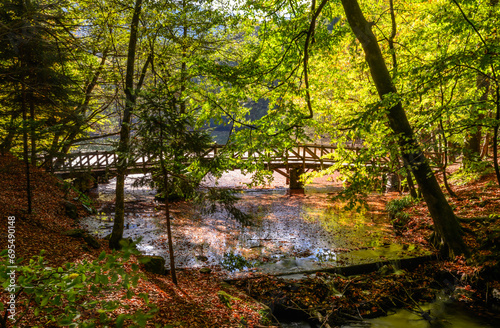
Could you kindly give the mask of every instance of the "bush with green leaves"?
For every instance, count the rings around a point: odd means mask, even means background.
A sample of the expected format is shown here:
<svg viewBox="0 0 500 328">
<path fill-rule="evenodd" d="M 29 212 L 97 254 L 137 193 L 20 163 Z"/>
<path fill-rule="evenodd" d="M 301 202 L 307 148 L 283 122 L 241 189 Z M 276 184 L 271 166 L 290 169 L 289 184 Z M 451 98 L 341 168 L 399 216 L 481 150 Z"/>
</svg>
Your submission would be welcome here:
<svg viewBox="0 0 500 328">
<path fill-rule="evenodd" d="M 117 309 L 125 306 L 120 299 L 109 300 L 109 293 L 117 292 L 123 295 L 122 299 L 128 299 L 136 295 L 131 287 L 135 287 L 140 277 L 137 273 L 138 265 L 131 262 L 131 272 L 127 272 L 124 266 L 129 260 L 131 255 L 137 252 L 133 247 L 124 247 L 123 251 L 107 254 L 103 251 L 98 258 L 92 261 L 83 261 L 76 263 L 67 263 L 59 268 L 47 267 L 43 257 L 44 251 L 23 264 L 22 259 L 17 259 L 15 266 L 15 286 L 11 286 L 11 276 L 12 268 L 8 261 L 7 250 L 1 251 L 0 276 L 0 282 L 3 289 L 15 297 L 16 312 L 14 317 L 15 323 L 8 316 L 13 312 L 8 312 L 9 303 L 0 303 L 0 324 L 1 328 L 8 327 L 10 321 L 15 324 L 20 321 L 28 314 L 35 316 L 41 323 L 39 327 L 51 326 L 78 327 L 112 326 L 119 327 L 144 327 L 156 311 L 156 307 L 149 302 L 147 293 L 138 294 L 148 306 L 146 311 L 138 311 L 134 313 L 123 313 L 116 316 L 110 314 Z"/>
<path fill-rule="evenodd" d="M 386 206 L 386 209 L 389 213 L 394 215 L 399 212 L 406 208 L 407 208 L 417 203 L 419 200 L 413 198 L 409 195 L 403 197 L 389 201 Z"/>
<path fill-rule="evenodd" d="M 490 162 L 480 161 L 476 162 L 469 162 L 468 166 L 457 171 L 452 174 L 449 181 L 456 185 L 465 185 L 479 180 L 483 177 L 488 175 L 494 173 L 494 169 Z"/>
<path fill-rule="evenodd" d="M 221 262 L 222 267 L 223 267 L 227 270 L 231 271 L 240 270 L 252 266 L 252 263 L 248 261 L 242 256 L 231 251 L 232 252 L 225 253 Z"/>
<path fill-rule="evenodd" d="M 407 208 L 417 203 L 420 200 L 412 198 L 409 194 L 407 196 L 389 201 L 386 206 L 386 210 L 387 210 L 389 214 L 389 218 L 391 219 L 391 223 L 396 230 L 401 230 L 405 229 L 408 222 L 410 218 L 408 214 L 402 211 Z"/>
</svg>

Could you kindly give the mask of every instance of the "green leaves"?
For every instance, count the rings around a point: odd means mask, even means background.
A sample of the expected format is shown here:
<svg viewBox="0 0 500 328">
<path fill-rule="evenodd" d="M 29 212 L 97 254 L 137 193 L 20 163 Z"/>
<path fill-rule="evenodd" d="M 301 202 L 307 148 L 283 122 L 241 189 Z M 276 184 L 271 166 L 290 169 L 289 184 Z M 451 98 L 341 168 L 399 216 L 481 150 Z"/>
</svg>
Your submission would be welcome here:
<svg viewBox="0 0 500 328">
<path fill-rule="evenodd" d="M 82 318 L 81 313 L 96 311 L 100 314 L 98 321 L 102 324 L 109 324 L 110 320 L 109 312 L 114 311 L 120 306 L 119 302 L 106 300 L 107 293 L 116 292 L 124 292 L 125 298 L 132 298 L 135 294 L 131 288 L 137 285 L 139 277 L 136 273 L 126 273 L 122 266 L 132 251 L 126 248 L 124 253 L 107 254 L 103 251 L 95 262 L 67 263 L 62 267 L 55 269 L 45 267 L 42 256 L 34 257 L 25 265 L 18 267 L 16 275 L 18 290 L 20 294 L 16 301 L 21 307 L 21 303 L 27 306 L 31 295 L 34 302 L 29 305 L 30 310 L 37 316 L 45 316 L 58 323 L 59 326 L 80 327 L 95 327 L 95 320 L 93 316 Z M 149 302 L 146 294 L 139 295 L 149 307 L 149 312 L 123 315 L 117 318 L 117 324 L 123 324 L 125 318 L 137 326 L 144 326 L 155 309 Z M 0 280 L 4 289 L 9 283 L 7 273 L 7 252 L 1 252 L 2 261 L 0 265 Z M 5 304 L 0 304 L 1 307 L 5 308 Z"/>
<path fill-rule="evenodd" d="M 102 251 L 99 256 L 98 259 L 98 261 L 102 261 L 106 256 L 106 252 L 104 251 Z"/>
<path fill-rule="evenodd" d="M 128 315 L 126 314 L 119 314 L 115 322 L 116 328 L 122 328 L 124 324 L 124 322 L 128 317 Z"/>
</svg>

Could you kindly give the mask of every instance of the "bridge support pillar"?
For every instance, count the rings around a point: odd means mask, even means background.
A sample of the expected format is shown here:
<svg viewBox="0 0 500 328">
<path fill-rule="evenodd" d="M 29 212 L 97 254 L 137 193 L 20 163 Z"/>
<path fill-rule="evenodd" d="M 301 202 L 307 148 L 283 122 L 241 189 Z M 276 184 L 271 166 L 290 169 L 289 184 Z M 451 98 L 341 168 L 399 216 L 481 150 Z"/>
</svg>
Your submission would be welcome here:
<svg viewBox="0 0 500 328">
<path fill-rule="evenodd" d="M 303 184 L 300 180 L 300 176 L 305 172 L 302 168 L 290 168 L 289 176 L 290 176 L 289 182 L 290 184 L 289 186 L 291 190 L 303 190 L 304 188 Z"/>
</svg>

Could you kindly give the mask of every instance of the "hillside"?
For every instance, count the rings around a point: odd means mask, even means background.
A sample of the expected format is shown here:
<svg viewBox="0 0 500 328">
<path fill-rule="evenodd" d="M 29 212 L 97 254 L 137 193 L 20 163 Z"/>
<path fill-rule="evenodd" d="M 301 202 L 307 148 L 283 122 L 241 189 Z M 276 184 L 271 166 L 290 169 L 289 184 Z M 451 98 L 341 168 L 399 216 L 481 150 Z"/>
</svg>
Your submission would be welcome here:
<svg viewBox="0 0 500 328">
<path fill-rule="evenodd" d="M 92 261 L 103 251 L 111 253 L 106 241 L 99 239 L 99 249 L 93 249 L 81 238 L 76 238 L 63 235 L 64 231 L 78 227 L 76 222 L 65 214 L 64 201 L 78 202 L 74 200 L 78 195 L 73 192 L 64 192 L 60 181 L 41 170 L 32 168 L 33 200 L 33 215 L 27 215 L 25 209 L 27 203 L 24 188 L 26 182 L 22 163 L 11 155 L 0 157 L 0 213 L 2 213 L 0 224 L 2 228 L 0 249 L 5 249 L 7 245 L 7 216 L 15 216 L 15 234 L 16 258 L 26 258 L 23 262 L 45 250 L 44 258 L 46 266 L 56 267 L 68 262 Z M 179 286 L 174 286 L 168 276 L 152 274 L 141 269 L 133 274 L 142 277 L 134 290 L 135 294 L 148 293 L 150 301 L 159 307 L 154 322 L 164 325 L 168 324 L 185 327 L 237 327 L 242 320 L 252 327 L 258 324 L 263 306 L 228 285 L 221 286 L 221 281 L 216 274 L 203 274 L 196 271 L 183 270 L 178 273 Z M 56 326 L 43 316 L 36 315 L 29 309 L 15 327 L 31 326 L 47 327 Z M 128 313 L 147 308 L 142 299 L 136 298 L 121 301 L 123 307 L 128 305 L 128 309 L 121 307 L 110 316 L 116 316 L 121 313 Z M 230 306 L 225 305 L 224 300 L 219 294 L 221 290 L 237 297 L 230 300 Z M 126 291 L 122 290 L 107 296 L 120 300 Z M 97 312 L 82 313 L 82 317 L 97 317 Z M 2 292 L 0 302 L 6 304 L 8 293 Z M 80 205 L 78 209 L 79 216 L 86 215 L 84 208 Z M 17 313 L 21 313 L 26 309 L 20 306 Z M 137 263 L 137 259 L 132 256 L 131 263 Z M 22 303 L 24 299 L 19 299 L 18 304 Z"/>
<path fill-rule="evenodd" d="M 395 306 L 415 310 L 415 301 L 431 301 L 444 290 L 466 308 L 489 320 L 500 320 L 493 307 L 500 303 L 500 284 L 498 279 L 500 272 L 498 243 L 500 239 L 500 200 L 493 174 L 484 174 L 464 183 L 465 177 L 458 176 L 454 188 L 459 197 L 449 201 L 463 222 L 465 240 L 473 253 L 468 261 L 462 257 L 429 263 L 412 271 L 383 268 L 377 272 L 348 277 L 323 273 L 311 276 L 307 279 L 293 282 L 272 276 L 252 277 L 226 284 L 219 272 L 203 273 L 196 270 L 182 270 L 178 273 L 179 285 L 175 286 L 168 275 L 159 275 L 146 272 L 142 266 L 135 272 L 132 267 L 140 262 L 134 255 L 123 266 L 127 273 L 138 278 L 138 284 L 128 289 L 135 295 L 130 299 L 122 299 L 128 290 L 102 291 L 96 296 L 85 296 L 85 300 L 118 300 L 121 306 L 110 313 L 110 318 L 148 310 L 146 302 L 137 295 L 144 293 L 157 310 L 146 326 L 153 327 L 156 322 L 162 327 L 274 327 L 270 320 L 263 324 L 263 315 L 269 306 L 286 317 L 291 313 L 309 313 L 321 321 L 335 313 L 330 322 L 341 324 L 345 319 L 358 316 L 369 317 L 382 315 Z M 26 215 L 25 178 L 22 163 L 11 155 L 0 157 L 0 199 L 1 227 L 8 227 L 8 217 L 15 217 L 15 235 L 16 257 L 28 259 L 44 250 L 45 267 L 58 267 L 67 262 L 81 263 L 96 260 L 101 252 L 112 254 L 105 240 L 99 240 L 95 249 L 81 237 L 70 237 L 63 234 L 66 230 L 77 228 L 77 222 L 68 217 L 65 205 L 69 201 L 76 204 L 79 217 L 87 215 L 85 208 L 78 201 L 76 192 L 65 187 L 62 182 L 39 169 L 32 169 L 34 214 Z M 424 203 L 418 202 L 398 206 L 392 222 L 398 238 L 429 249 L 428 238 L 432 232 L 431 221 Z M 16 326 L 56 327 L 48 316 L 35 315 L 31 306 L 36 305 L 32 299 L 26 309 L 25 295 L 18 299 L 19 313 L 24 313 Z M 400 201 L 401 197 L 397 192 L 383 195 L 371 195 L 367 201 L 373 211 L 384 211 L 385 205 Z M 98 317 L 96 309 L 86 309 L 79 320 Z M 6 248 L 8 233 L 2 228 L 0 249 Z M 9 294 L 1 293 L 0 302 L 6 304 Z M 397 299 L 393 298 L 395 289 L 400 290 Z M 338 297 L 338 291 L 342 291 L 343 297 Z M 59 307 L 55 313 L 62 313 Z"/>
</svg>

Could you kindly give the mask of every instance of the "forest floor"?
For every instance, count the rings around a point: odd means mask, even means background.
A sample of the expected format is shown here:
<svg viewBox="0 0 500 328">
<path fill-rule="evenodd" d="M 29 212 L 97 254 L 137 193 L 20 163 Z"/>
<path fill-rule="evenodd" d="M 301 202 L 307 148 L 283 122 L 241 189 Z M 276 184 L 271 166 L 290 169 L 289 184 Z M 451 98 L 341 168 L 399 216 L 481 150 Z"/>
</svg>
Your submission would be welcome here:
<svg viewBox="0 0 500 328">
<path fill-rule="evenodd" d="M 434 300 L 437 294 L 445 290 L 468 308 L 475 309 L 478 316 L 499 317 L 491 306 L 500 304 L 500 265 L 499 260 L 500 230 L 500 192 L 493 174 L 483 174 L 464 183 L 469 177 L 457 176 L 452 186 L 458 197 L 449 199 L 458 217 L 463 218 L 464 238 L 472 253 L 471 259 L 459 258 L 431 262 L 410 271 L 387 267 L 372 273 L 347 277 L 326 273 L 318 273 L 300 281 L 293 281 L 271 276 L 264 276 L 240 280 L 230 285 L 225 283 L 218 272 L 202 273 L 197 270 L 181 270 L 178 274 L 179 285 L 175 286 L 168 275 L 159 275 L 146 272 L 142 266 L 138 273 L 142 275 L 134 292 L 149 294 L 149 300 L 159 308 L 152 322 L 168 327 L 267 327 L 278 326 L 271 316 L 263 316 L 270 307 L 277 315 L 281 311 L 293 311 L 334 327 L 345 321 L 382 315 L 395 307 L 417 308 L 417 302 Z M 106 240 L 98 240 L 98 249 L 91 248 L 81 237 L 76 238 L 64 235 L 65 231 L 77 227 L 76 221 L 68 217 L 65 202 L 78 204 L 78 217 L 87 215 L 86 209 L 78 201 L 78 195 L 55 178 L 37 169 L 32 169 L 33 214 L 26 214 L 27 203 L 25 193 L 26 180 L 22 163 L 9 155 L 0 157 L 0 249 L 7 248 L 7 217 L 15 217 L 15 233 L 16 257 L 28 259 L 44 250 L 46 266 L 57 267 L 67 263 L 97 258 L 101 252 L 111 253 Z M 428 240 L 432 232 L 432 222 L 424 203 L 417 203 L 403 210 L 406 214 L 393 221 L 398 238 L 431 250 Z M 46 317 L 37 315 L 29 308 L 21 308 L 17 311 L 24 314 L 15 327 L 49 327 Z M 387 202 L 402 197 L 397 192 L 383 195 L 372 195 L 367 198 L 371 211 L 384 214 Z M 125 311 L 131 312 L 147 308 L 141 298 L 126 302 L 128 307 Z M 0 302 L 6 304 L 9 294 L 1 292 Z M 87 316 L 98 315 L 87 312 Z"/>
</svg>

